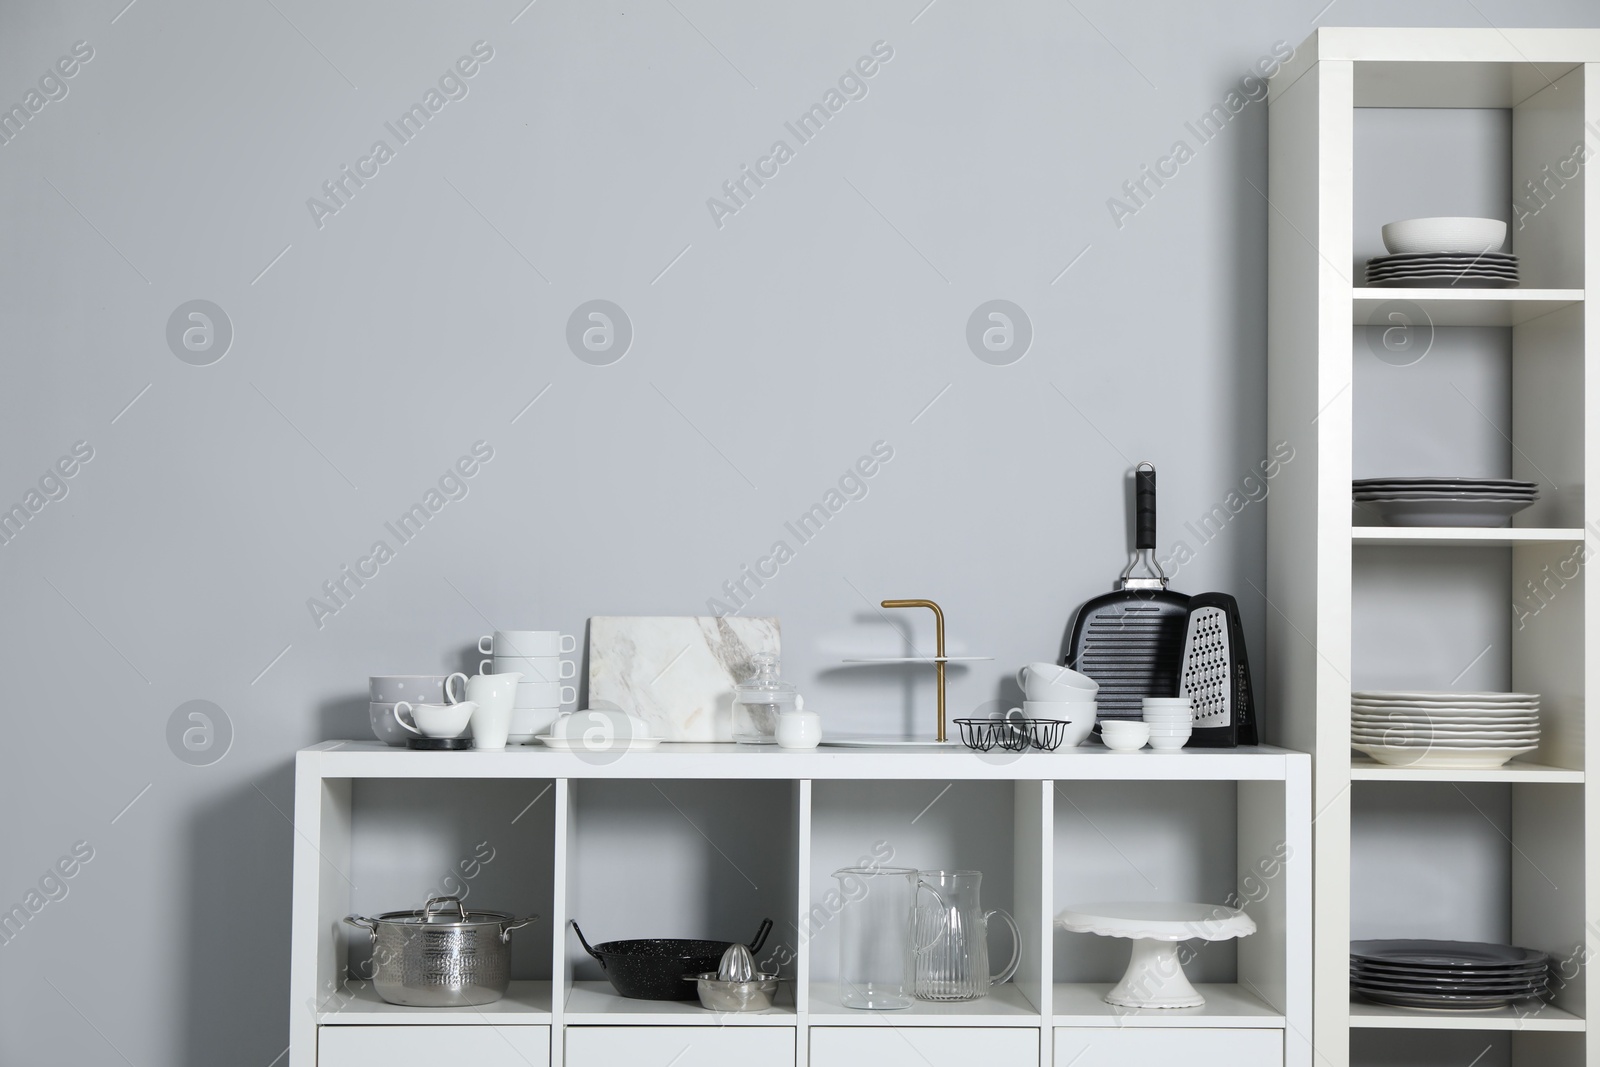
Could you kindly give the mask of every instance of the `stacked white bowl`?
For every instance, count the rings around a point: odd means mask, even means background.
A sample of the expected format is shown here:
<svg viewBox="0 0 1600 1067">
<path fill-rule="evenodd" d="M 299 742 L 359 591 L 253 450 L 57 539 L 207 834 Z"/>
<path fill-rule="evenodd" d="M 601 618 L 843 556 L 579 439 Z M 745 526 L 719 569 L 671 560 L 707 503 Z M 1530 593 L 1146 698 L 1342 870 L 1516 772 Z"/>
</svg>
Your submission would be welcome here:
<svg viewBox="0 0 1600 1067">
<path fill-rule="evenodd" d="M 536 737 L 548 734 L 564 705 L 576 702 L 577 690 L 573 685 L 562 684 L 576 676 L 576 662 L 561 655 L 575 651 L 575 637 L 556 631 L 497 631 L 491 636 L 485 636 L 479 640 L 479 651 L 489 657 L 479 664 L 479 674 L 503 674 L 515 672 L 521 675 L 513 708 L 507 742 L 513 744 L 534 744 Z"/>
<path fill-rule="evenodd" d="M 1157 751 L 1176 751 L 1182 749 L 1192 735 L 1193 729 L 1193 707 L 1191 697 L 1147 697 L 1142 698 L 1143 720 L 1150 728 L 1150 746 Z"/>
<path fill-rule="evenodd" d="M 1024 693 L 1023 714 L 1028 719 L 1064 720 L 1069 723 L 1064 732 L 1062 747 L 1076 747 L 1090 735 L 1096 723 L 1098 682 L 1084 674 L 1053 663 L 1038 662 L 1028 664 L 1018 671 L 1017 680 Z"/>
</svg>

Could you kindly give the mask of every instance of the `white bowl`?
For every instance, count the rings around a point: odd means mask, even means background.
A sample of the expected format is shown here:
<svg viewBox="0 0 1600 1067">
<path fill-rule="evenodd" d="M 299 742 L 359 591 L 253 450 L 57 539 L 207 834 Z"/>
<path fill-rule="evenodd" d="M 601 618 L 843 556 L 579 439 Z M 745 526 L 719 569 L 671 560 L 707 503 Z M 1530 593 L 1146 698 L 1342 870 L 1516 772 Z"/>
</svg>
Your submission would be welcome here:
<svg viewBox="0 0 1600 1067">
<path fill-rule="evenodd" d="M 1101 723 L 1102 740 L 1109 749 L 1119 752 L 1132 752 L 1141 749 L 1150 739 L 1150 727 L 1142 722 L 1119 720 L 1109 720 Z"/>
<path fill-rule="evenodd" d="M 1382 226 L 1382 240 L 1390 254 L 1466 252 L 1470 253 L 1497 252 L 1504 246 L 1507 230 L 1506 222 L 1496 219 L 1465 217 L 1434 217 L 1395 221 Z"/>
<path fill-rule="evenodd" d="M 1152 736 L 1149 743 L 1154 751 L 1170 752 L 1181 750 L 1189 739 L 1187 735 L 1181 736 Z"/>
</svg>

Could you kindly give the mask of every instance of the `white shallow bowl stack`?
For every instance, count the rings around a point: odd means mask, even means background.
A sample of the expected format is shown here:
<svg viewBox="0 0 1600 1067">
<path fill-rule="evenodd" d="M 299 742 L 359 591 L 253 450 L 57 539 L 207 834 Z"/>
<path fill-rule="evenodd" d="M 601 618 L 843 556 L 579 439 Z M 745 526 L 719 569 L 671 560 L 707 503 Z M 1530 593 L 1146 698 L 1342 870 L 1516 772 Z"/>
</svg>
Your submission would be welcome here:
<svg viewBox="0 0 1600 1067">
<path fill-rule="evenodd" d="M 1352 747 L 1387 765 L 1465 769 L 1498 767 L 1515 758 L 1537 750 L 1541 736 L 1538 694 L 1493 692 L 1465 693 L 1400 691 L 1359 691 L 1352 693 Z"/>
<path fill-rule="evenodd" d="M 1150 727 L 1150 746 L 1157 751 L 1175 751 L 1181 749 L 1193 734 L 1193 706 L 1191 697 L 1172 697 L 1168 698 L 1146 697 L 1142 701 L 1143 721 Z"/>
</svg>

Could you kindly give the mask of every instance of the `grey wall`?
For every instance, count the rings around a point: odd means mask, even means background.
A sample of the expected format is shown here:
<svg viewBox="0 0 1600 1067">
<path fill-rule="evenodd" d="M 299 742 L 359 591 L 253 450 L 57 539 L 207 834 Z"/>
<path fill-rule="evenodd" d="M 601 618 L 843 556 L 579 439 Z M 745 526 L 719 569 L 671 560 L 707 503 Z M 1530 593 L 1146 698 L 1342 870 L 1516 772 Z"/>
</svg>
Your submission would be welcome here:
<svg viewBox="0 0 1600 1067">
<path fill-rule="evenodd" d="M 1010 697 L 1002 681 L 1021 661 L 1054 656 L 1074 605 L 1108 588 L 1128 545 L 1123 472 L 1142 458 L 1161 468 L 1164 555 L 1188 543 L 1176 588 L 1239 593 L 1254 649 L 1262 643 L 1263 506 L 1254 502 L 1205 544 L 1183 526 L 1224 501 L 1264 456 L 1265 105 L 1253 103 L 1119 227 L 1106 204 L 1274 48 L 1326 23 L 1596 25 L 1600 12 L 1584 1 L 1441 0 L 1395 7 L 1374 0 L 1016 3 L 573 3 L 340 4 L 101 0 L 0 7 L 0 103 L 17 102 L 79 40 L 94 52 L 0 151 L 0 285 L 6 315 L 0 504 L 19 502 L 74 445 L 94 452 L 0 551 L 1 667 L 13 683 L 1 801 L 6 812 L 0 904 L 19 903 L 78 841 L 94 852 L 0 951 L 0 1061 L 268 1066 L 286 1045 L 292 751 L 313 741 L 365 734 L 365 676 L 460 667 L 471 640 L 495 626 L 580 628 L 590 614 L 696 614 L 879 440 L 895 455 L 750 604 L 784 620 L 787 665 L 832 728 L 891 729 L 927 707 L 926 682 L 836 669 L 841 658 L 894 638 L 868 606 L 884 596 L 932 596 L 947 608 L 956 649 L 998 658 L 953 676 L 955 710 Z M 894 57 L 740 212 L 715 225 L 706 203 L 879 41 Z M 315 623 L 307 603 L 480 440 L 494 458 L 338 612 Z M 398 117 L 480 39 L 494 56 L 320 228 L 305 203 Z M 965 339 L 968 316 L 992 298 L 1020 304 L 1034 331 L 1026 357 L 1005 367 L 979 361 Z M 596 367 L 568 350 L 567 319 L 593 298 L 620 304 L 634 331 L 625 359 Z M 234 334 L 224 358 L 168 345 L 168 321 L 193 299 L 219 306 Z M 441 842 L 545 833 L 511 825 L 523 793 L 497 790 L 480 827 L 441 822 Z M 193 699 L 219 707 L 217 743 L 195 755 L 177 742 Z"/>
</svg>

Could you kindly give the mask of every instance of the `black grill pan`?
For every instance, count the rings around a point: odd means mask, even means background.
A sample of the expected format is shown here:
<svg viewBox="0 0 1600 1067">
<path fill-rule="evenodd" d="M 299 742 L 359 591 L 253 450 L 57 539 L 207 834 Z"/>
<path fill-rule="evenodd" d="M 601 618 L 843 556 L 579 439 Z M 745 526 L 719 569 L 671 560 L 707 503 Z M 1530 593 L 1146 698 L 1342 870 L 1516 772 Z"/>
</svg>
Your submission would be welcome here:
<svg viewBox="0 0 1600 1067">
<path fill-rule="evenodd" d="M 1189 596 L 1166 589 L 1167 579 L 1153 555 L 1156 545 L 1156 486 L 1154 466 L 1142 462 L 1135 471 L 1135 518 L 1136 550 L 1150 572 L 1148 577 L 1132 577 L 1135 560 L 1122 573 L 1119 590 L 1094 598 L 1080 607 L 1073 624 L 1065 665 L 1088 675 L 1101 685 L 1097 698 L 1099 719 L 1142 720 L 1144 696 L 1170 697 L 1178 695 L 1189 610 Z"/>
</svg>

